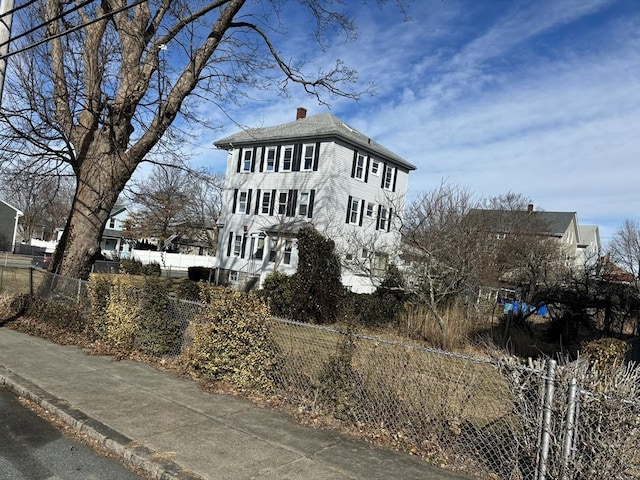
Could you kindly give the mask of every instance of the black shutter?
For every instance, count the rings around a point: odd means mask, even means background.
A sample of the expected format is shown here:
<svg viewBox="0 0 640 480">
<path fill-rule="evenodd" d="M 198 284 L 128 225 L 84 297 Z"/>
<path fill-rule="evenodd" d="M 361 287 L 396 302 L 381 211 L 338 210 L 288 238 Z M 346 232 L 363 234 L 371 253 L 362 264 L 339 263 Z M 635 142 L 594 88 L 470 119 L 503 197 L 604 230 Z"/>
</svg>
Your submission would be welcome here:
<svg viewBox="0 0 640 480">
<path fill-rule="evenodd" d="M 259 208 L 261 200 L 261 189 L 257 189 L 256 194 L 256 199 L 254 212 L 256 215 L 259 214 Z"/>
<path fill-rule="evenodd" d="M 398 171 L 398 170 L 396 167 L 393 173 L 393 178 L 392 191 L 395 192 L 396 188 L 396 182 Z"/>
<path fill-rule="evenodd" d="M 233 200 L 232 209 L 232 213 L 236 213 L 237 204 L 238 190 L 239 189 L 234 189 Z"/>
<path fill-rule="evenodd" d="M 252 195 L 252 189 L 249 189 L 247 197 L 246 211 L 245 212 L 246 214 L 250 214 L 251 205 Z"/>
<path fill-rule="evenodd" d="M 243 258 L 245 257 L 245 253 L 247 240 L 247 235 L 245 234 L 244 233 L 243 237 L 241 249 L 241 258 Z"/>
<path fill-rule="evenodd" d="M 281 150 L 281 146 L 279 144 L 276 149 L 275 168 L 275 172 L 278 172 L 279 170 L 280 154 Z"/>
<path fill-rule="evenodd" d="M 227 251 L 227 257 L 230 257 L 231 255 L 231 251 L 233 240 L 233 232 L 230 232 L 229 235 Z"/>
<path fill-rule="evenodd" d="M 291 212 L 291 216 L 295 216 L 296 212 L 297 204 L 298 190 L 293 190 L 293 197 L 291 203 L 292 203 Z"/>
<path fill-rule="evenodd" d="M 313 217 L 313 210 L 315 194 L 315 190 L 312 189 L 310 192 L 309 199 L 309 203 L 308 208 L 307 215 L 308 219 Z"/>
<path fill-rule="evenodd" d="M 356 165 L 358 152 L 357 151 L 354 151 L 354 152 L 352 164 L 351 177 L 353 178 L 355 177 Z"/>
<path fill-rule="evenodd" d="M 288 190 L 287 196 L 287 200 L 285 216 L 289 217 L 293 216 L 292 208 L 293 196 L 293 190 Z"/>
<path fill-rule="evenodd" d="M 257 152 L 257 147 L 254 147 L 252 155 L 251 166 L 251 172 L 255 172 L 255 167 Z"/>
<path fill-rule="evenodd" d="M 275 201 L 277 193 L 277 190 L 273 189 L 272 192 L 270 202 L 270 211 L 269 215 L 272 216 L 273 216 L 274 213 Z"/>
<path fill-rule="evenodd" d="M 368 181 L 369 172 L 371 157 L 369 156 L 367 156 L 366 167 L 364 178 L 365 183 L 369 182 Z"/>
<path fill-rule="evenodd" d="M 237 168 L 237 172 L 238 174 L 241 170 L 241 167 L 243 159 L 242 157 L 243 153 L 243 149 L 241 147 L 238 152 Z"/>
<path fill-rule="evenodd" d="M 389 232 L 391 228 L 391 223 L 392 215 L 393 211 L 392 208 L 389 208 L 388 214 L 387 227 L 387 232 Z"/>
<path fill-rule="evenodd" d="M 266 147 L 263 146 L 261 150 L 261 154 L 260 167 L 259 171 L 262 172 L 264 172 L 264 165 L 265 157 Z"/>
<path fill-rule="evenodd" d="M 352 200 L 352 196 L 349 196 L 348 199 L 347 209 L 346 218 L 346 222 L 348 225 L 350 218 L 350 212 Z"/>
<path fill-rule="evenodd" d="M 382 207 L 381 205 L 378 205 L 378 208 L 376 222 L 376 230 L 380 229 L 381 227 L 380 222 L 380 218 Z"/>
<path fill-rule="evenodd" d="M 362 226 L 363 222 L 364 211 L 365 207 L 365 202 L 364 198 L 361 202 L 360 212 L 359 225 L 360 226 Z"/>
<path fill-rule="evenodd" d="M 318 171 L 319 156 L 320 148 L 320 142 L 316 142 L 314 154 L 313 171 Z"/>
<path fill-rule="evenodd" d="M 293 157 L 293 161 L 292 170 L 295 171 L 300 171 L 301 162 L 302 148 L 302 144 L 295 144 L 294 146 Z"/>
<path fill-rule="evenodd" d="M 385 162 L 382 173 L 381 185 L 381 188 L 384 188 L 385 181 L 386 175 L 387 166 Z"/>
</svg>

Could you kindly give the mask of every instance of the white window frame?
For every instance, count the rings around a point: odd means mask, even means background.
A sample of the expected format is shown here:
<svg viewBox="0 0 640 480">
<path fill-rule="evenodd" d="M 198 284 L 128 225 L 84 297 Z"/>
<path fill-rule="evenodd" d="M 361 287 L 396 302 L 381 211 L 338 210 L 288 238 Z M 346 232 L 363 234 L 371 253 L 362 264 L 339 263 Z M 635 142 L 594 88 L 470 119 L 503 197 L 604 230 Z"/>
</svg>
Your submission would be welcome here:
<svg viewBox="0 0 640 480">
<path fill-rule="evenodd" d="M 275 171 L 275 165 L 277 157 L 277 147 L 267 147 L 265 154 L 265 172 L 271 172 Z"/>
<path fill-rule="evenodd" d="M 243 154 L 242 163 L 242 172 L 251 172 L 251 166 L 253 162 L 253 150 L 251 149 L 247 149 L 243 151 L 242 156 Z"/>
<path fill-rule="evenodd" d="M 360 204 L 361 204 L 360 200 L 356 198 L 352 198 L 349 207 L 349 224 L 356 225 L 358 224 L 359 215 L 360 211 Z"/>
<path fill-rule="evenodd" d="M 288 197 L 288 191 L 279 191 L 277 201 L 278 199 L 278 206 L 277 204 L 278 210 L 277 208 L 278 215 L 286 215 L 287 211 L 287 206 L 289 198 Z"/>
<path fill-rule="evenodd" d="M 314 144 L 304 144 L 302 148 L 303 148 L 302 162 L 301 166 L 301 170 L 306 171 L 312 171 L 313 167 L 315 155 L 315 151 L 316 145 Z M 310 154 L 309 152 L 310 149 Z"/>
<path fill-rule="evenodd" d="M 292 171 L 293 166 L 294 154 L 294 146 L 292 145 L 282 146 L 281 152 L 281 156 L 280 161 L 281 169 L 279 170 L 286 172 Z M 290 155 L 287 160 L 287 153 L 290 152 Z M 286 162 L 290 163 L 287 168 Z"/>
<path fill-rule="evenodd" d="M 375 176 L 380 176 L 380 162 L 377 160 L 372 160 L 371 162 L 370 173 Z"/>
<path fill-rule="evenodd" d="M 247 209 L 248 195 L 248 191 L 244 190 L 241 190 L 238 195 L 238 199 L 237 212 L 235 213 L 246 213 Z"/>
<path fill-rule="evenodd" d="M 270 212 L 271 202 L 272 191 L 268 190 L 264 190 L 261 201 L 260 213 L 264 215 L 269 215 Z"/>
<path fill-rule="evenodd" d="M 233 256 L 238 257 L 241 255 L 243 238 L 243 235 L 239 234 L 234 235 Z"/>
<path fill-rule="evenodd" d="M 380 216 L 378 224 L 380 230 L 387 230 L 388 214 L 388 209 L 385 207 L 381 207 L 380 212 Z"/>
<path fill-rule="evenodd" d="M 293 242 L 290 240 L 286 240 L 285 243 L 283 253 L 283 264 L 288 265 L 292 264 L 291 263 L 292 252 L 293 246 Z"/>
<path fill-rule="evenodd" d="M 300 193 L 299 207 L 299 215 L 302 216 L 307 216 L 308 212 L 310 193 L 306 191 L 304 191 Z"/>
<path fill-rule="evenodd" d="M 387 166 L 385 173 L 384 184 L 384 189 L 388 190 L 392 190 L 393 188 L 393 181 L 395 177 L 396 172 L 396 168 L 395 167 Z"/>
<path fill-rule="evenodd" d="M 370 202 L 368 202 L 366 208 L 366 217 L 369 218 L 374 218 L 375 213 L 375 204 Z"/>
<path fill-rule="evenodd" d="M 109 228 L 111 229 L 115 229 L 116 224 L 116 220 L 115 217 L 111 217 L 109 223 Z"/>
<path fill-rule="evenodd" d="M 365 176 L 366 164 L 366 156 L 358 152 L 356 159 L 356 163 L 355 167 L 354 178 L 364 181 Z"/>
</svg>

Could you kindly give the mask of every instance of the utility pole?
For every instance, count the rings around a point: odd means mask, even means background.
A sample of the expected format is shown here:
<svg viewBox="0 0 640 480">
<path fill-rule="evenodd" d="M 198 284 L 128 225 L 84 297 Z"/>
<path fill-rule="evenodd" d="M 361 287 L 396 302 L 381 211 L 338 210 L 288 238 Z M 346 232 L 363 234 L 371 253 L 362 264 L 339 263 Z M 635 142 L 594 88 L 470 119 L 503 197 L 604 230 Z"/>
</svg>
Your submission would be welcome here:
<svg viewBox="0 0 640 480">
<path fill-rule="evenodd" d="M 12 23 L 12 18 L 14 6 L 14 0 L 0 0 L 0 107 L 2 102 L 2 95 L 7 65 L 7 55 L 9 51 L 9 45 Z"/>
</svg>

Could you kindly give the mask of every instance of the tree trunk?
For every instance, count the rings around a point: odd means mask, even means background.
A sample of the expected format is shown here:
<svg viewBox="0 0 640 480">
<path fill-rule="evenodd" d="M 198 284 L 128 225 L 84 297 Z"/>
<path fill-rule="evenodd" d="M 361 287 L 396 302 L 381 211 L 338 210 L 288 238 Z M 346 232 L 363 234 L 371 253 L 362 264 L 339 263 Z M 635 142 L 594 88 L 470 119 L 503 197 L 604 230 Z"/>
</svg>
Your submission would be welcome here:
<svg viewBox="0 0 640 480">
<path fill-rule="evenodd" d="M 61 275 L 87 279 L 94 261 L 100 253 L 100 244 L 105 225 L 118 198 L 119 193 L 130 178 L 133 171 L 126 156 L 112 153 L 97 153 L 85 158 L 76 172 L 78 180 L 72 207 L 63 236 L 57 246 L 50 270 Z"/>
</svg>

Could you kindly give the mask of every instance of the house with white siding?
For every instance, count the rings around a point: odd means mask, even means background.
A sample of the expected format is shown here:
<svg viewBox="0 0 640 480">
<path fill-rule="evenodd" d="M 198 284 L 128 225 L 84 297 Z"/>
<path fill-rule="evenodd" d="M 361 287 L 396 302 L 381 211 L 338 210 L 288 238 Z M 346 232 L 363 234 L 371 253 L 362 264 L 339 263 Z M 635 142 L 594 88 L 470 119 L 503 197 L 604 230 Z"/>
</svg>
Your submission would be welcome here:
<svg viewBox="0 0 640 480">
<path fill-rule="evenodd" d="M 219 223 L 219 239 L 216 256 L 217 282 L 259 287 L 267 276 L 275 270 L 289 275 L 296 272 L 298 256 L 296 234 L 305 224 L 312 224 L 319 232 L 335 241 L 337 251 L 342 260 L 343 284 L 355 292 L 372 292 L 384 274 L 387 263 L 397 256 L 400 243 L 400 216 L 403 212 L 409 173 L 415 166 L 329 113 L 307 116 L 304 108 L 298 108 L 294 122 L 277 126 L 245 130 L 216 141 L 215 146 L 228 152 L 225 182 L 225 197 Z"/>
</svg>

